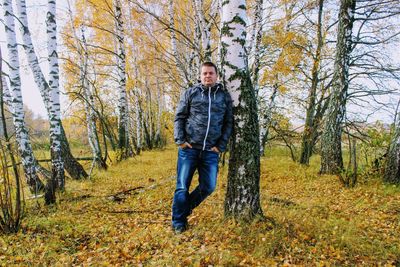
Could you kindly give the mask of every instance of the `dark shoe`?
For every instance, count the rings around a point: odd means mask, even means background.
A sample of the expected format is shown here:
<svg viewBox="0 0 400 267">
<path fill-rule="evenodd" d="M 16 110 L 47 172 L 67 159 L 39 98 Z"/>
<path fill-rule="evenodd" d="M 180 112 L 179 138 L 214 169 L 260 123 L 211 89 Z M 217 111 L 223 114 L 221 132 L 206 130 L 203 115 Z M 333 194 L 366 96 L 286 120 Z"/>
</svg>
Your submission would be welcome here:
<svg viewBox="0 0 400 267">
<path fill-rule="evenodd" d="M 179 234 L 183 233 L 186 229 L 183 227 L 178 227 L 174 229 L 175 234 Z"/>
<path fill-rule="evenodd" d="M 187 226 L 186 224 L 182 226 L 179 226 L 173 227 L 173 230 L 175 234 L 180 234 L 187 230 Z"/>
</svg>

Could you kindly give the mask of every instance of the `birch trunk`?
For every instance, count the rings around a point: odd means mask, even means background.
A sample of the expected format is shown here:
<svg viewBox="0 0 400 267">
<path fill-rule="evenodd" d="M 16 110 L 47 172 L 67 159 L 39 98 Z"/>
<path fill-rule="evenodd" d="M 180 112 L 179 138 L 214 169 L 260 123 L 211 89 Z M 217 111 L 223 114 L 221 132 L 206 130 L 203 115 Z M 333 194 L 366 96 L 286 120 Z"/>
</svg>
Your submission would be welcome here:
<svg viewBox="0 0 400 267">
<path fill-rule="evenodd" d="M 10 93 L 9 86 L 8 88 L 7 82 L 3 74 L 0 71 L 1 79 L 0 83 L 1 81 L 3 91 L 2 96 L 4 103 L 7 107 L 9 112 L 11 113 L 13 112 L 12 107 L 12 97 Z M 0 62 L 0 66 L 1 64 L 3 62 Z"/>
<path fill-rule="evenodd" d="M 207 24 L 206 21 L 203 9 L 203 0 L 194 0 L 195 14 L 197 19 L 197 23 L 196 23 L 201 30 L 200 29 L 201 35 L 201 45 L 202 57 L 201 57 L 203 61 L 210 61 L 211 59 L 211 46 L 210 39 L 211 41 L 210 35 L 211 37 L 210 28 L 211 24 Z"/>
<path fill-rule="evenodd" d="M 89 56 L 85 34 L 85 29 L 82 25 L 79 30 L 81 36 L 79 39 L 76 27 L 75 27 L 73 20 L 73 16 L 71 8 L 68 1 L 68 9 L 70 20 L 70 24 L 73 34 L 80 63 L 79 66 L 80 80 L 82 92 L 81 96 L 84 104 L 87 125 L 88 138 L 89 144 L 91 148 L 92 152 L 94 166 L 100 169 L 107 169 L 107 164 L 103 159 L 96 121 L 98 117 L 95 107 L 94 99 L 89 78 Z"/>
<path fill-rule="evenodd" d="M 9 93 L 11 100 L 10 107 L 12 111 L 14 125 L 16 133 L 16 140 L 18 144 L 19 152 L 27 183 L 31 192 L 35 194 L 44 189 L 44 186 L 38 176 L 37 169 L 38 162 L 34 156 L 29 135 L 25 123 L 25 116 L 23 106 L 23 101 L 21 91 L 21 84 L 19 68 L 19 56 L 16 38 L 14 18 L 14 13 L 11 0 L 4 0 L 3 3 L 4 17 L 5 29 L 7 41 L 10 75 L 10 81 L 11 93 Z M 3 84 L 1 89 L 5 88 L 6 83 Z"/>
<path fill-rule="evenodd" d="M 65 186 L 64 163 L 62 158 L 61 145 L 62 138 L 61 135 L 61 118 L 60 101 L 59 78 L 59 69 L 57 49 L 57 26 L 55 18 L 56 10 L 56 4 L 55 0 L 48 0 L 48 8 L 46 24 L 47 28 L 47 42 L 49 66 L 49 83 L 50 89 L 49 94 L 50 116 L 49 115 L 50 123 L 51 153 L 52 165 L 52 178 L 47 182 L 46 186 L 45 199 L 47 205 L 55 202 L 55 190 L 57 187 L 62 190 L 64 190 Z"/>
<path fill-rule="evenodd" d="M 82 35 L 81 39 L 82 45 L 82 51 L 79 52 L 81 63 L 80 72 L 80 76 L 82 87 L 83 94 L 85 99 L 83 100 L 85 108 L 86 118 L 87 123 L 88 139 L 89 143 L 92 150 L 93 160 L 96 167 L 100 169 L 107 169 L 107 164 L 103 159 L 101 149 L 96 123 L 97 118 L 96 113 L 94 109 L 95 105 L 91 88 L 90 82 L 88 76 L 88 62 L 89 56 L 87 48 L 86 39 L 84 33 L 84 28 L 81 29 Z M 76 46 L 79 47 L 79 45 Z"/>
<path fill-rule="evenodd" d="M 259 79 L 260 65 L 260 61 L 262 33 L 263 6 L 263 0 L 257 0 L 255 5 L 254 26 L 251 40 L 250 44 L 251 58 L 253 59 L 252 66 L 252 82 L 254 89 L 256 93 L 256 98 L 258 95 Z"/>
<path fill-rule="evenodd" d="M 135 112 L 136 130 L 136 154 L 139 155 L 142 149 L 142 138 L 141 131 L 142 133 L 141 114 L 141 110 L 140 105 L 138 79 L 139 81 L 139 71 L 138 66 L 136 63 L 137 61 L 135 56 L 135 86 L 133 91 L 134 103 Z"/>
<path fill-rule="evenodd" d="M 119 96 L 118 103 L 118 110 L 119 114 L 118 121 L 118 148 L 121 153 L 121 157 L 119 160 L 125 159 L 132 155 L 129 138 L 128 111 L 128 106 L 126 90 L 126 72 L 125 68 L 126 62 L 125 58 L 124 37 L 122 14 L 121 4 L 119 0 L 114 0 L 115 16 L 115 24 L 117 43 L 117 59 L 118 87 Z"/>
<path fill-rule="evenodd" d="M 342 128 L 342 124 L 345 114 L 347 96 L 349 84 L 349 63 L 352 41 L 352 32 L 354 19 L 354 15 L 356 4 L 356 0 L 341 0 L 339 15 L 338 31 L 334 69 L 334 73 L 332 87 L 332 92 L 330 96 L 330 102 L 321 139 L 321 167 L 320 172 L 324 174 L 339 174 L 343 169 L 343 162 L 341 144 Z"/>
<path fill-rule="evenodd" d="M 396 184 L 400 184 L 400 112 L 399 112 L 396 117 L 397 117 L 397 121 L 395 125 L 395 132 L 391 140 L 388 153 L 387 154 L 387 160 L 384 173 L 384 181 L 390 183 Z"/>
<path fill-rule="evenodd" d="M 245 0 L 229 0 L 222 3 L 222 19 L 223 23 L 222 32 L 222 65 L 224 69 L 225 77 L 225 84 L 227 89 L 230 93 L 233 101 L 234 127 L 231 139 L 231 145 L 228 176 L 228 182 L 225 203 L 225 215 L 236 219 L 249 220 L 253 219 L 256 215 L 262 215 L 262 211 L 260 203 L 260 189 L 259 185 L 260 177 L 260 149 L 256 99 L 254 90 L 251 84 L 251 80 L 247 64 L 245 49 L 246 31 L 246 4 Z"/>
<path fill-rule="evenodd" d="M 39 89 L 41 96 L 46 108 L 47 113 L 50 119 L 51 114 L 50 95 L 50 87 L 46 80 L 42 71 L 40 67 L 36 52 L 32 42 L 27 16 L 25 0 L 17 0 L 16 4 L 18 12 L 19 21 L 21 25 L 21 29 L 24 50 L 25 50 L 29 65 L 32 71 L 35 82 Z M 75 179 L 79 179 L 88 177 L 88 175 L 80 164 L 76 160 L 72 155 L 70 150 L 68 141 L 65 135 L 61 121 L 60 120 L 61 133 L 61 137 L 62 155 L 65 164 L 65 168 L 71 176 L 71 177 Z"/>
<path fill-rule="evenodd" d="M 136 126 L 136 131 L 137 149 L 136 154 L 139 155 L 142 149 L 142 134 L 141 113 L 140 103 L 139 96 L 138 88 L 136 88 L 135 97 L 135 108 Z"/>
<path fill-rule="evenodd" d="M 311 76 L 312 77 L 311 86 L 309 93 L 305 124 L 302 140 L 300 162 L 300 164 L 308 165 L 315 143 L 315 138 L 316 132 L 320 123 L 321 122 L 316 119 L 315 114 L 317 103 L 317 90 L 319 83 L 319 75 L 321 59 L 321 53 L 323 45 L 322 26 L 322 20 L 323 8 L 324 0 L 319 0 L 319 7 L 317 27 L 317 46 L 315 54 L 313 58 L 313 64 Z"/>
<path fill-rule="evenodd" d="M 156 118 L 156 124 L 155 141 L 155 146 L 161 148 L 163 145 L 161 134 L 161 120 L 163 109 L 163 104 L 162 95 L 159 82 L 159 80 L 158 78 L 156 82 L 157 84 L 157 102 L 158 106 Z"/>
</svg>

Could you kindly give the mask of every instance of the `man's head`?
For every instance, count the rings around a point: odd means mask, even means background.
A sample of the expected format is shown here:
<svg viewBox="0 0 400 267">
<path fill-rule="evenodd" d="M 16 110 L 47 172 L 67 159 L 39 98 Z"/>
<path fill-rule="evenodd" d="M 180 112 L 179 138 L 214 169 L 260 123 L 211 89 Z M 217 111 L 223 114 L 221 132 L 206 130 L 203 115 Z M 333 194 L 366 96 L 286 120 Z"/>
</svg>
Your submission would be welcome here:
<svg viewBox="0 0 400 267">
<path fill-rule="evenodd" d="M 218 76 L 217 72 L 217 68 L 215 64 L 211 62 L 204 62 L 201 66 L 201 75 L 200 73 L 201 78 L 201 82 L 204 86 L 211 87 L 215 85 L 217 81 Z"/>
</svg>

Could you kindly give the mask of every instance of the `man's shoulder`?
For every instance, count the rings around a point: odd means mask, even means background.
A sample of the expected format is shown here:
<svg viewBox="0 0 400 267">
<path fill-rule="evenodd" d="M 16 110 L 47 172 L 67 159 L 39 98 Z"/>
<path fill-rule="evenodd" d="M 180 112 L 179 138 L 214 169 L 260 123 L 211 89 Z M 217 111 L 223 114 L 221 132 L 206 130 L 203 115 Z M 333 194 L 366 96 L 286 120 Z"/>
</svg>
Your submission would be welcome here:
<svg viewBox="0 0 400 267">
<path fill-rule="evenodd" d="M 201 84 L 195 84 L 191 86 L 190 86 L 183 91 L 186 93 L 192 93 L 196 91 L 201 88 Z"/>
</svg>

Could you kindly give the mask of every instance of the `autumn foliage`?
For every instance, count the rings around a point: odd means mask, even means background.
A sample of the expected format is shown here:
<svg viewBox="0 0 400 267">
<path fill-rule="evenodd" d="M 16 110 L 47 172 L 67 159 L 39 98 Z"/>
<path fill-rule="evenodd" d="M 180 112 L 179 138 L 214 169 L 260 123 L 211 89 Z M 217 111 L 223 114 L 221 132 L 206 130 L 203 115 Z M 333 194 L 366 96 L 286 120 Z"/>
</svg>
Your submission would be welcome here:
<svg viewBox="0 0 400 267">
<path fill-rule="evenodd" d="M 307 168 L 291 161 L 285 151 L 276 149 L 262 160 L 261 187 L 262 207 L 266 216 L 265 220 L 255 220 L 250 225 L 223 219 L 223 203 L 225 194 L 227 167 L 221 167 L 217 191 L 189 217 L 190 229 L 181 235 L 175 235 L 170 228 L 170 212 L 175 181 L 176 147 L 169 147 L 165 150 L 147 152 L 112 167 L 107 171 L 96 173 L 90 181 L 70 181 L 65 193 L 59 196 L 58 207 L 45 207 L 40 199 L 27 199 L 27 220 L 23 221 L 22 231 L 14 235 L 4 236 L 0 240 L 0 262 L 5 265 L 87 265 L 100 266 L 104 265 L 183 266 L 231 266 L 308 265 L 312 264 L 329 265 L 377 265 L 396 266 L 399 262 L 400 248 L 398 242 L 400 232 L 399 217 L 400 196 L 398 187 L 384 184 L 378 179 L 364 177 L 359 186 L 351 189 L 343 188 L 336 176 L 319 176 L 317 158 L 312 158 L 311 167 Z"/>
</svg>

